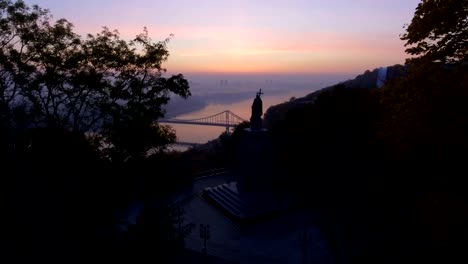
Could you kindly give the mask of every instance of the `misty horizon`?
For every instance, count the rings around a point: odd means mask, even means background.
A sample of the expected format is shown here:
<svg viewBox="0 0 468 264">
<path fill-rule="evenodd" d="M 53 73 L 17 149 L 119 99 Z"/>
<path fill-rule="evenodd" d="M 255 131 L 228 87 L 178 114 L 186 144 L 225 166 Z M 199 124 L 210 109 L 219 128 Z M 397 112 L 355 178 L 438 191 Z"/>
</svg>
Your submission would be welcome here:
<svg viewBox="0 0 468 264">
<path fill-rule="evenodd" d="M 100 32 L 103 26 L 108 26 L 110 30 L 117 29 L 122 39 L 131 40 L 145 28 L 153 41 L 160 41 L 172 36 L 167 44 L 171 55 L 164 65 L 170 72 L 183 74 L 190 77 L 209 75 L 230 76 L 245 75 L 280 76 L 294 76 L 300 78 L 305 75 L 324 74 L 352 76 L 369 69 L 403 63 L 407 57 L 404 44 L 398 36 L 403 32 L 402 26 L 410 21 L 413 12 L 417 5 L 418 0 L 398 0 L 364 1 L 357 5 L 352 1 L 341 0 L 329 1 L 305 1 L 301 0 L 289 2 L 279 1 L 244 1 L 232 2 L 204 0 L 196 2 L 175 1 L 167 2 L 142 0 L 130 1 L 95 1 L 85 0 L 78 2 L 70 1 L 62 2 L 47 0 L 25 0 L 29 4 L 35 4 L 50 9 L 56 19 L 64 17 L 73 23 L 77 33 L 83 36 Z M 287 26 L 279 21 L 288 21 Z"/>
</svg>

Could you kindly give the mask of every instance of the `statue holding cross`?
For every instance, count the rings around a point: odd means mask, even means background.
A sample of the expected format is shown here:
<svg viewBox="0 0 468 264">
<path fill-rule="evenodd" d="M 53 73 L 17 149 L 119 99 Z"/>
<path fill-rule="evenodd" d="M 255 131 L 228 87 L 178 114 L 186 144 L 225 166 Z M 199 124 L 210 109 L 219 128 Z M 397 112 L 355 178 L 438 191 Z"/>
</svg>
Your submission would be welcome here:
<svg viewBox="0 0 468 264">
<path fill-rule="evenodd" d="M 260 89 L 255 98 L 252 105 L 252 112 L 250 120 L 251 126 L 250 124 L 251 130 L 261 130 L 262 128 L 262 120 L 263 110 L 261 97 L 262 93 L 261 89 Z"/>
</svg>

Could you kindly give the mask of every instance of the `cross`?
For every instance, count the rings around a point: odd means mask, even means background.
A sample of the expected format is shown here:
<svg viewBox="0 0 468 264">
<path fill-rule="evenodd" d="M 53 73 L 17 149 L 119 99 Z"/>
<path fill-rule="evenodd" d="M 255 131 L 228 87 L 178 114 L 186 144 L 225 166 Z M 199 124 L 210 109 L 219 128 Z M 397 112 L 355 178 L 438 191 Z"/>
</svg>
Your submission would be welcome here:
<svg viewBox="0 0 468 264">
<path fill-rule="evenodd" d="M 264 94 L 261 89 L 260 89 L 258 93 L 257 92 L 257 96 L 262 96 L 260 95 Z"/>
</svg>

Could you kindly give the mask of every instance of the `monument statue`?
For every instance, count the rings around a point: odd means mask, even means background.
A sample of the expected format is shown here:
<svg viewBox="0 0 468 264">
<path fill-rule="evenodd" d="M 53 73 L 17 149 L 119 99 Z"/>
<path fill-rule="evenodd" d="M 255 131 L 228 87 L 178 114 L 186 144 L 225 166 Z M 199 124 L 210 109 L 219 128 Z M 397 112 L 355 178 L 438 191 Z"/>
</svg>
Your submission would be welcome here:
<svg viewBox="0 0 468 264">
<path fill-rule="evenodd" d="M 250 126 L 251 130 L 261 130 L 262 128 L 262 116 L 263 114 L 262 101 L 260 96 L 263 94 L 261 90 L 262 89 L 260 89 L 255 98 L 252 105 L 252 111 L 250 121 Z"/>
<path fill-rule="evenodd" d="M 276 195 L 276 189 L 274 189 L 275 179 L 273 160 L 273 149 L 270 135 L 267 129 L 262 128 L 262 121 L 263 109 L 261 95 L 263 94 L 260 89 L 252 103 L 252 112 L 250 120 L 251 123 L 250 128 L 242 129 L 237 149 L 237 159 L 239 162 L 235 173 L 236 181 L 223 184 L 216 187 L 209 187 L 204 189 L 202 194 L 203 198 L 220 209 L 220 211 L 241 225 L 256 223 L 261 220 L 266 216 L 270 216 L 287 210 L 289 206 L 290 202 L 281 197 Z"/>
</svg>

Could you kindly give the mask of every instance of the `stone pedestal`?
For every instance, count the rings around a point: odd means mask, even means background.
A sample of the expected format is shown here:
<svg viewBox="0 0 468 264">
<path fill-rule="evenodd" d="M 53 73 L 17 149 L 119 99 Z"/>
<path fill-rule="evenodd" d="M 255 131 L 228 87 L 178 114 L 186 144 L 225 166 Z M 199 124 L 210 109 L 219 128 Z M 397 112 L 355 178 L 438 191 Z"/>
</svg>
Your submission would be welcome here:
<svg viewBox="0 0 468 264">
<path fill-rule="evenodd" d="M 291 203 L 291 199 L 286 199 L 275 194 L 272 189 L 272 145 L 269 133 L 267 129 L 262 129 L 262 121 L 261 117 L 263 113 L 260 95 L 262 94 L 261 89 L 256 97 L 252 106 L 251 128 L 245 129 L 242 134 L 237 153 L 240 165 L 235 173 L 237 176 L 237 182 L 228 183 L 210 188 L 205 188 L 202 195 L 204 198 L 226 215 L 241 224 L 253 223 L 260 220 L 274 215 L 287 209 Z"/>
<path fill-rule="evenodd" d="M 272 185 L 272 146 L 269 133 L 266 129 L 257 130 L 245 129 L 240 142 L 238 156 L 240 162 L 240 166 L 235 172 L 238 181 L 224 184 L 210 188 L 205 188 L 202 195 L 205 199 L 227 216 L 242 226 L 253 224 L 269 219 L 274 216 L 287 211 L 290 206 L 295 200 L 291 197 L 287 197 L 274 192 Z"/>
<path fill-rule="evenodd" d="M 253 130 L 248 128 L 243 131 L 243 133 L 239 148 L 238 156 L 240 163 L 240 167 L 238 172 L 237 187 L 240 192 L 260 192 L 269 190 L 271 186 L 272 164 L 271 165 L 272 157 L 271 158 L 272 149 L 268 129 Z"/>
</svg>

